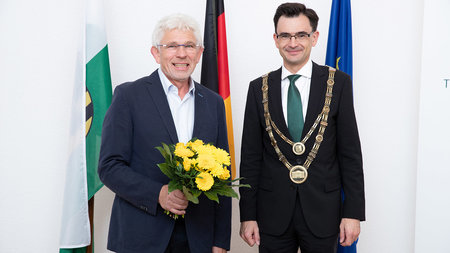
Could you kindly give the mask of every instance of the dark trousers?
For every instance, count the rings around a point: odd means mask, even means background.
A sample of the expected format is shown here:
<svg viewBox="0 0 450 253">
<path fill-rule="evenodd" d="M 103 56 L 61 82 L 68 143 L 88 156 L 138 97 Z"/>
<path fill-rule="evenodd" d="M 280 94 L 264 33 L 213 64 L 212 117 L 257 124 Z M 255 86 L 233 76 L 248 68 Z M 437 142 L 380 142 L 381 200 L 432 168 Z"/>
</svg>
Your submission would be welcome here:
<svg viewBox="0 0 450 253">
<path fill-rule="evenodd" d="M 174 229 L 172 233 L 172 235 L 165 253 L 190 253 L 188 241 L 186 231 L 184 219 L 180 217 L 176 220 Z"/>
<path fill-rule="evenodd" d="M 259 253 L 297 253 L 300 247 L 301 253 L 336 253 L 337 249 L 338 234 L 334 235 L 330 237 L 322 238 L 317 237 L 312 234 L 307 225 L 304 218 L 299 197 L 297 195 L 295 208 L 291 223 L 286 231 L 282 235 L 276 236 L 260 232 L 261 242 L 259 249 Z"/>
</svg>

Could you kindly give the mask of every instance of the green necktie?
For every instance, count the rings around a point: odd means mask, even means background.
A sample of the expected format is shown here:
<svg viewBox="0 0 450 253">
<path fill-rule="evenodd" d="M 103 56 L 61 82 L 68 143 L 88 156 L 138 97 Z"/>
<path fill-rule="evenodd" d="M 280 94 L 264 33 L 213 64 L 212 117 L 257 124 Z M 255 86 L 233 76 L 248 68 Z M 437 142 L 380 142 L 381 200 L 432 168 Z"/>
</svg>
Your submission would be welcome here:
<svg viewBox="0 0 450 253">
<path fill-rule="evenodd" d="M 288 92 L 287 107 L 287 115 L 288 127 L 290 134 L 292 137 L 294 142 L 300 142 L 303 129 L 304 122 L 303 117 L 302 103 L 300 93 L 295 85 L 295 81 L 301 76 L 299 75 L 291 75 L 287 77 L 290 81 Z"/>
</svg>

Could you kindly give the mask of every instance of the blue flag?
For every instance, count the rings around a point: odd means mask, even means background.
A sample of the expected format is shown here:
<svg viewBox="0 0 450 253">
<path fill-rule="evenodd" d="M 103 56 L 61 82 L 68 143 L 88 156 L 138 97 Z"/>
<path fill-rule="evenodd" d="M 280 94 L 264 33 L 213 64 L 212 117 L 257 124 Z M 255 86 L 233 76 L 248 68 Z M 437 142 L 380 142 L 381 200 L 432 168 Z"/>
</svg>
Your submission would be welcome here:
<svg viewBox="0 0 450 253">
<path fill-rule="evenodd" d="M 352 77 L 352 33 L 350 0 L 333 0 L 332 4 L 328 38 L 326 60 L 326 65 L 333 67 L 346 73 Z"/>
<path fill-rule="evenodd" d="M 351 14 L 351 9 L 350 0 L 333 0 L 332 4 L 328 38 L 326 60 L 326 65 L 333 67 L 346 73 L 352 77 L 352 37 Z M 338 246 L 338 253 L 356 253 L 357 251 L 356 247 L 357 241 L 348 247 Z M 342 192 L 343 198 L 344 200 L 344 192 Z"/>
</svg>

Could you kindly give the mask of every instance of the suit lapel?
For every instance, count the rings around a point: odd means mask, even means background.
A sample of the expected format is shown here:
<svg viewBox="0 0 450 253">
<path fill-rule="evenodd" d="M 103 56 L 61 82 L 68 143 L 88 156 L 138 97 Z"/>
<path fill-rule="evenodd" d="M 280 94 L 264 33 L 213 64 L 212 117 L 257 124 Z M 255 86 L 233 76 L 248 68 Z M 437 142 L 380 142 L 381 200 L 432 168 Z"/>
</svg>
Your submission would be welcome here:
<svg viewBox="0 0 450 253">
<path fill-rule="evenodd" d="M 282 107 L 281 88 L 281 68 L 269 74 L 269 109 L 271 117 L 274 122 L 281 132 L 289 138 L 292 139 L 289 132 L 284 116 Z"/>
<path fill-rule="evenodd" d="M 321 111 L 323 107 L 324 103 L 326 89 L 327 73 L 324 68 L 321 68 L 318 64 L 313 63 L 312 75 L 311 80 L 310 91 L 308 105 L 307 113 L 305 119 L 305 123 L 303 131 L 303 136 L 309 131 L 317 117 Z"/>
<path fill-rule="evenodd" d="M 207 102 L 205 97 L 203 93 L 203 87 L 199 84 L 195 82 L 194 81 L 195 89 L 195 116 L 193 132 L 192 137 L 202 138 L 201 134 L 204 133 L 203 128 L 208 125 L 208 118 L 206 114 L 208 113 L 207 106 Z"/>
<path fill-rule="evenodd" d="M 171 139 L 172 143 L 177 143 L 178 139 L 176 129 L 167 99 L 167 97 L 163 89 L 161 81 L 157 70 L 150 75 L 147 87 L 149 94 L 152 99 L 154 103 L 166 128 L 168 132 Z M 149 117 L 155 117 L 154 115 Z"/>
</svg>

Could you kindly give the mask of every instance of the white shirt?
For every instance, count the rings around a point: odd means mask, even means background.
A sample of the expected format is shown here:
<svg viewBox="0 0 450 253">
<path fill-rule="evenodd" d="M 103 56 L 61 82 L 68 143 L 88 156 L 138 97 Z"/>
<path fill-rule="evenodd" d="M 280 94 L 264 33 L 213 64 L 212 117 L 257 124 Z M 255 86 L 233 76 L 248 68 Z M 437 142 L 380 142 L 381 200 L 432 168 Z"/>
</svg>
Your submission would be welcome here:
<svg viewBox="0 0 450 253">
<path fill-rule="evenodd" d="M 287 125 L 288 125 L 287 116 L 287 107 L 288 91 L 290 83 L 288 76 L 294 74 L 298 74 L 302 76 L 296 80 L 295 84 L 301 96 L 302 103 L 303 119 L 305 120 L 308 104 L 310 90 L 312 71 L 312 63 L 311 59 L 296 73 L 292 73 L 285 68 L 284 65 L 282 66 L 281 81 L 281 93 L 283 114 Z"/>
<path fill-rule="evenodd" d="M 178 88 L 170 82 L 163 72 L 158 68 L 158 73 L 165 93 L 167 97 L 168 102 L 175 126 L 179 142 L 187 143 L 188 141 L 192 139 L 192 136 L 194 124 L 195 110 L 195 87 L 192 78 L 190 78 L 189 83 L 189 90 L 186 94 L 182 100 L 178 95 Z"/>
</svg>

